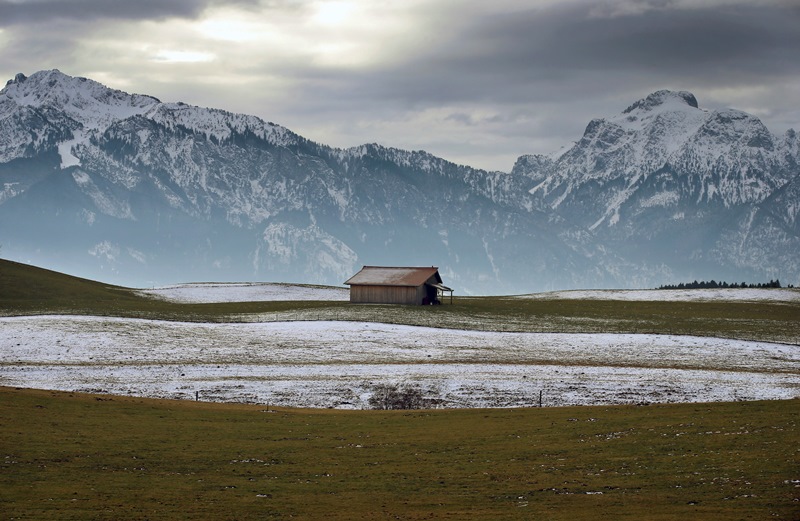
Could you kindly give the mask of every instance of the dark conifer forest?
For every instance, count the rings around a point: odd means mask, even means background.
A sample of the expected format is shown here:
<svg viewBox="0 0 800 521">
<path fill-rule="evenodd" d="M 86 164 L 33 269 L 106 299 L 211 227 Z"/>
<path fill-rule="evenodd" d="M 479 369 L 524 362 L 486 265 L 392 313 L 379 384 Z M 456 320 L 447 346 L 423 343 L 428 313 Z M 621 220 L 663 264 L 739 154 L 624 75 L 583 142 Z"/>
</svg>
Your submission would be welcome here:
<svg viewBox="0 0 800 521">
<path fill-rule="evenodd" d="M 745 282 L 737 283 L 729 283 L 724 281 L 718 282 L 713 279 L 709 281 L 696 281 L 685 283 L 661 285 L 658 289 L 706 289 L 729 288 L 737 289 L 750 288 L 779 288 L 783 287 L 778 279 L 770 281 L 766 283 L 749 283 Z M 787 288 L 794 288 L 791 284 Z"/>
</svg>

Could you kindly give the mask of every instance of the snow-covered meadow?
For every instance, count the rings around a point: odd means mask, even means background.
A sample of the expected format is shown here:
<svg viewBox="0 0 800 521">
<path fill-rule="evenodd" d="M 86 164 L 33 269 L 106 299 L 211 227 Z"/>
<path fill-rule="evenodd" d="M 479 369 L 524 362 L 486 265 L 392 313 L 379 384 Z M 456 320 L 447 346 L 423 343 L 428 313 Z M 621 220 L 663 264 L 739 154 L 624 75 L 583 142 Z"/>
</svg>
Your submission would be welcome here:
<svg viewBox="0 0 800 521">
<path fill-rule="evenodd" d="M 573 299 L 639 301 L 699 302 L 705 301 L 738 302 L 800 302 L 800 290 L 792 288 L 771 288 L 767 289 L 753 288 L 717 288 L 715 289 L 644 290 L 570 290 L 521 295 L 514 298 L 536 299 L 540 300 L 555 299 Z"/>
<path fill-rule="evenodd" d="M 143 295 L 179 303 L 212 303 L 269 301 L 349 301 L 349 290 L 345 287 L 302 285 L 283 283 L 189 283 L 148 289 L 142 289 L 138 292 Z M 540 300 L 567 299 L 596 300 L 644 301 L 696 302 L 711 301 L 734 302 L 784 302 L 795 303 L 800 302 L 800 289 L 780 288 L 759 289 L 751 288 L 716 288 L 718 289 L 646 290 L 568 290 L 519 295 L 498 298 L 514 298 Z"/>
<path fill-rule="evenodd" d="M 306 407 L 365 408 L 374 386 L 381 383 L 416 384 L 445 407 L 508 407 L 538 405 L 540 392 L 544 406 L 565 405 L 775 399 L 800 397 L 800 346 L 672 335 L 507 333 L 439 329 L 360 322 L 311 321 L 209 324 L 76 316 L 37 316 L 0 318 L 0 385 L 109 393 L 140 396 L 256 403 Z"/>
<path fill-rule="evenodd" d="M 192 283 L 140 290 L 140 294 L 179 303 L 207 303 L 277 301 L 349 301 L 349 288 L 338 287 L 273 283 Z"/>
</svg>

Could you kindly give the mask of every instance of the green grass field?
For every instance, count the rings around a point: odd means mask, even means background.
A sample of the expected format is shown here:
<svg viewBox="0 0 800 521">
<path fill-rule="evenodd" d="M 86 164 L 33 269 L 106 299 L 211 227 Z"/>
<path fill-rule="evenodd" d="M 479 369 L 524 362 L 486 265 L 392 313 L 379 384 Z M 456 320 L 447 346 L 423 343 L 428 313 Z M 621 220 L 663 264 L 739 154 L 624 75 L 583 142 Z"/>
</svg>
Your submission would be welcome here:
<svg viewBox="0 0 800 521">
<path fill-rule="evenodd" d="M 640 520 L 800 519 L 800 400 L 639 406 L 413 411 L 351 411 L 274 409 L 263 406 L 166 401 L 34 390 L 0 388 L 0 518 L 5 519 L 61 520 L 433 519 Z M 52 313 L 87 314 L 199 321 L 287 320 L 366 320 L 489 330 L 578 332 L 646 332 L 700 335 L 800 343 L 800 306 L 787 303 L 552 301 L 499 298 L 458 298 L 455 305 L 425 308 L 369 306 L 324 302 L 279 302 L 178 305 L 139 296 L 133 291 L 0 260 L 0 316 Z"/>
<path fill-rule="evenodd" d="M 776 302 L 633 302 L 606 300 L 538 300 L 503 297 L 458 297 L 453 305 L 417 307 L 397 306 L 352 305 L 347 302 L 261 302 L 202 304 L 178 304 L 140 296 L 133 290 L 76 278 L 14 262 L 0 260 L 0 315 L 60 314 L 83 314 L 209 322 L 233 322 L 254 320 L 359 320 L 462 329 L 477 329 L 491 331 L 646 333 L 683 334 L 800 344 L 800 304 Z"/>
<path fill-rule="evenodd" d="M 672 520 L 797 519 L 800 514 L 800 401 L 753 402 L 643 406 L 429 411 L 371 411 L 279 410 L 256 406 L 163 401 L 0 388 L 0 508 L 4 519 L 70 520 L 293 519 L 591 519 Z"/>
</svg>

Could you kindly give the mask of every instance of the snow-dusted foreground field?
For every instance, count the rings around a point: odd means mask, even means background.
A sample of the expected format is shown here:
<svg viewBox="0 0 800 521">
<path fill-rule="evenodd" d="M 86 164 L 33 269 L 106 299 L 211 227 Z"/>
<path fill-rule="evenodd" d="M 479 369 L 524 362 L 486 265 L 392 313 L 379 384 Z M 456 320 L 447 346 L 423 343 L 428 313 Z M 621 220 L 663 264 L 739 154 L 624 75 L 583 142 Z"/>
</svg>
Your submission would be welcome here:
<svg viewBox="0 0 800 521">
<path fill-rule="evenodd" d="M 501 407 L 537 405 L 540 393 L 545 406 L 587 404 L 775 399 L 800 397 L 800 346 L 695 337 L 656 335 L 501 333 L 449 330 L 355 322 L 291 322 L 228 324 L 205 324 L 94 317 L 44 316 L 0 319 L 0 385 L 159 397 L 246 402 L 305 407 L 365 408 L 376 383 L 416 384 L 447 407 Z"/>
</svg>

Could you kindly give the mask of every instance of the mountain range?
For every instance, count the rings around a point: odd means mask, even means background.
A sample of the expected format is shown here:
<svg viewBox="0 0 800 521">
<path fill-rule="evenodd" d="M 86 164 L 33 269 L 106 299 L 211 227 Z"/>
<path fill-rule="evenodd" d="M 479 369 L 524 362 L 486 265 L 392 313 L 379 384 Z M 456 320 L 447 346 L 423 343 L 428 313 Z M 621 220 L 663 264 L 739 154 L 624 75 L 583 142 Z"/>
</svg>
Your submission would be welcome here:
<svg viewBox="0 0 800 521">
<path fill-rule="evenodd" d="M 690 92 L 658 91 L 632 104 L 619 115 L 590 121 L 581 139 L 554 155 L 521 155 L 510 172 L 490 172 L 448 162 L 423 151 L 408 151 L 371 144 L 341 150 L 313 142 L 281 126 L 255 117 L 127 93 L 52 70 L 12 78 L 0 93 L 0 255 L 89 278 L 137 287 L 192 281 L 284 281 L 339 285 L 363 265 L 438 265 L 444 282 L 463 294 L 505 294 L 568 288 L 645 287 L 696 279 L 748 282 L 776 279 L 796 284 L 800 278 L 800 140 L 793 130 L 776 137 L 755 117 L 739 110 L 704 110 Z"/>
</svg>

